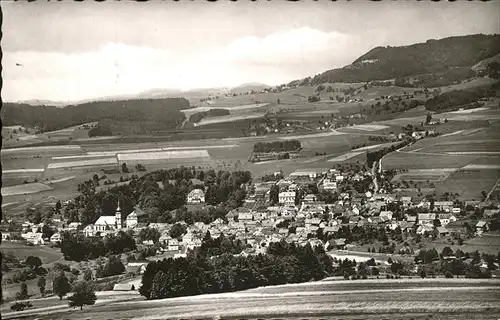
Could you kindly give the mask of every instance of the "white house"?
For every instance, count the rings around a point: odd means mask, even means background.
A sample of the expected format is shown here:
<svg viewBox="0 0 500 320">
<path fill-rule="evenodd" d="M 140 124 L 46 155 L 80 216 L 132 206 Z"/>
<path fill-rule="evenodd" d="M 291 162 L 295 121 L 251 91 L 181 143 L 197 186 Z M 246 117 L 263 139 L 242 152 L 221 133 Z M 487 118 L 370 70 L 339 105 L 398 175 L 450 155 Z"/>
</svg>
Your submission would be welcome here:
<svg viewBox="0 0 500 320">
<path fill-rule="evenodd" d="M 190 191 L 187 197 L 187 203 L 190 204 L 200 204 L 205 203 L 205 194 L 203 190 L 199 189 L 192 189 L 194 190 Z"/>
<path fill-rule="evenodd" d="M 62 235 L 58 232 L 54 233 L 50 238 L 50 242 L 53 243 L 60 243 L 62 239 L 61 236 Z"/>
<path fill-rule="evenodd" d="M 336 190 L 337 188 L 337 183 L 336 181 L 332 181 L 329 179 L 324 179 L 322 183 L 322 188 L 325 190 Z"/>
<path fill-rule="evenodd" d="M 295 203 L 295 198 L 296 194 L 295 191 L 283 191 L 285 192 L 280 192 L 278 196 L 279 198 L 279 204 L 284 205 L 294 205 Z"/>
<path fill-rule="evenodd" d="M 385 217 L 389 220 L 392 220 L 393 214 L 393 212 L 391 211 L 381 211 L 379 216 L 381 217 Z"/>
</svg>

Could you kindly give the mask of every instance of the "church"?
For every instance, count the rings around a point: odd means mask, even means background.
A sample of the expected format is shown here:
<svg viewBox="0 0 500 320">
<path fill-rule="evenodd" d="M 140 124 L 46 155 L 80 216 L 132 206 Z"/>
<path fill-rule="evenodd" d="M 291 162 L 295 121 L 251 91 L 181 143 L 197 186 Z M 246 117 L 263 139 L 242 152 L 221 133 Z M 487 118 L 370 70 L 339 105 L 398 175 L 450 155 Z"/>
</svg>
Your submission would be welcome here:
<svg viewBox="0 0 500 320">
<path fill-rule="evenodd" d="M 147 222 L 147 214 L 142 210 L 138 207 L 135 207 L 133 212 L 127 215 L 125 219 L 122 219 L 122 211 L 118 202 L 118 206 L 114 216 L 100 216 L 94 224 L 90 224 L 86 226 L 83 230 L 84 234 L 88 237 L 97 235 L 104 236 L 107 234 L 114 234 L 118 231 L 124 229 L 130 229 L 135 227 L 141 223 Z"/>
</svg>

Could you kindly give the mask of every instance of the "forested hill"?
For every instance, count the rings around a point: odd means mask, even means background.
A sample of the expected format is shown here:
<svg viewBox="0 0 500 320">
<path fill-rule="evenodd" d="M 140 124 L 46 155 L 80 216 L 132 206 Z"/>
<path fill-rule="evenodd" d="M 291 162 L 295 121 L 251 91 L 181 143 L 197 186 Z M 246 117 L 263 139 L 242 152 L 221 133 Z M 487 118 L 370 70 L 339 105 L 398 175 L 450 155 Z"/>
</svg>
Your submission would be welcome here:
<svg viewBox="0 0 500 320">
<path fill-rule="evenodd" d="M 156 128 L 169 129 L 177 127 L 184 121 L 185 115 L 179 110 L 190 108 L 189 101 L 183 98 L 166 98 L 164 99 L 135 99 L 116 101 L 98 101 L 68 106 L 63 108 L 52 106 L 33 106 L 28 104 L 10 103 L 4 103 L 1 110 L 1 116 L 4 125 L 26 125 L 32 127 L 39 126 L 45 131 L 51 131 L 77 125 L 84 123 L 105 120 L 111 120 L 115 122 L 140 122 L 150 124 Z"/>
<path fill-rule="evenodd" d="M 330 70 L 316 76 L 312 80 L 313 84 L 329 82 L 363 82 L 375 80 L 384 80 L 423 74 L 442 73 L 458 68 L 464 68 L 468 69 L 483 60 L 494 56 L 500 52 L 500 35 L 487 35 L 480 34 L 464 36 L 452 37 L 437 40 L 429 40 L 424 43 L 398 47 L 376 47 L 357 59 L 350 65 L 343 68 Z"/>
</svg>

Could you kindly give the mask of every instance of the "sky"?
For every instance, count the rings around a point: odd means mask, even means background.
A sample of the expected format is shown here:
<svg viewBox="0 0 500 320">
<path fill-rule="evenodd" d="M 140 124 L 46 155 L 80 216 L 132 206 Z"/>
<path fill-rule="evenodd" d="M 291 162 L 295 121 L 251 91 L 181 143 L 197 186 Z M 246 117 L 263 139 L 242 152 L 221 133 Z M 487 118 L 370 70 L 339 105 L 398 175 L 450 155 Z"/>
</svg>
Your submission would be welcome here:
<svg viewBox="0 0 500 320">
<path fill-rule="evenodd" d="M 40 100 L 71 101 L 144 92 L 151 89 L 171 88 L 184 90 L 198 88 L 228 87 L 253 82 L 275 85 L 317 74 L 327 70 L 349 64 L 358 57 L 374 47 L 405 45 L 452 36 L 482 33 L 491 34 L 500 32 L 500 1 L 482 2 L 338 2 L 211 2 L 148 2 L 144 3 L 124 2 L 2 2 L 3 22 L 2 100 L 8 101 Z"/>
</svg>

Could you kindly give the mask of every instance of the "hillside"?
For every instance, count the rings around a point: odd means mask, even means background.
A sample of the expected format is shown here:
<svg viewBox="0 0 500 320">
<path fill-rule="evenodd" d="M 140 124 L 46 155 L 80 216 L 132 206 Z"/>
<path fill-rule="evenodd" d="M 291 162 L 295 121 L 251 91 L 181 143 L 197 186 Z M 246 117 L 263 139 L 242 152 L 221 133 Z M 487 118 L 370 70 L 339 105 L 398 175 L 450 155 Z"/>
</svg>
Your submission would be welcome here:
<svg viewBox="0 0 500 320">
<path fill-rule="evenodd" d="M 266 85 L 259 83 L 248 83 L 235 87 L 230 90 L 230 93 L 234 94 L 235 93 L 237 94 L 251 92 L 251 91 L 255 91 L 257 92 L 270 87 Z"/>
<path fill-rule="evenodd" d="M 462 68 L 463 76 L 468 76 L 467 72 L 476 64 L 500 53 L 500 35 L 479 35 L 452 37 L 436 40 L 429 40 L 423 43 L 399 47 L 376 47 L 357 59 L 350 65 L 343 68 L 330 70 L 316 76 L 312 80 L 313 84 L 329 82 L 363 82 L 375 80 L 385 80 L 426 74 L 447 73 L 454 68 Z"/>
<path fill-rule="evenodd" d="M 141 131 L 145 133 L 148 131 L 147 127 L 155 128 L 153 130 L 177 128 L 184 121 L 185 115 L 178 110 L 190 108 L 190 104 L 186 99 L 180 98 L 168 98 L 166 99 L 150 99 L 138 100 L 138 99 L 118 101 L 97 101 L 68 106 L 63 108 L 52 106 L 33 106 L 28 104 L 12 103 L 4 103 L 1 112 L 2 121 L 4 125 L 24 125 L 30 127 L 40 127 L 44 132 L 62 129 L 68 127 L 90 122 L 105 120 L 109 120 L 119 127 L 121 122 L 126 123 L 133 122 L 137 125 L 144 124 Z"/>
</svg>

